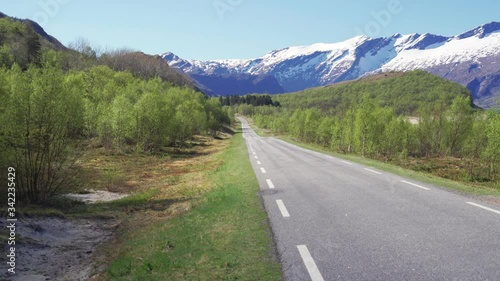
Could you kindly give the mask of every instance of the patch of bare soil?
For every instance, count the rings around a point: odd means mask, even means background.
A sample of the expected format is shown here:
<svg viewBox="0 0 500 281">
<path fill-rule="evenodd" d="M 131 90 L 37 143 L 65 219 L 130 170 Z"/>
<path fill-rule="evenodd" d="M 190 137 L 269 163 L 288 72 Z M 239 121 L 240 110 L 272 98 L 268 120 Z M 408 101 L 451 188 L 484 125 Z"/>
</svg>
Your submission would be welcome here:
<svg viewBox="0 0 500 281">
<path fill-rule="evenodd" d="M 115 193 L 107 191 L 97 190 L 90 190 L 86 192 L 88 193 L 82 194 L 67 194 L 66 197 L 67 197 L 74 200 L 83 202 L 87 204 L 92 204 L 102 202 L 107 202 L 117 200 L 125 197 L 129 195 L 127 194 Z"/>
<path fill-rule="evenodd" d="M 0 280 L 25 281 L 58 280 L 64 281 L 68 280 L 77 281 L 90 279 L 94 275 L 103 269 L 94 262 L 99 254 L 99 248 L 101 244 L 111 238 L 112 232 L 116 226 L 115 222 L 107 220 L 93 220 L 81 219 L 73 220 L 52 217 L 46 218 L 24 218 L 16 223 L 16 273 L 12 274 L 3 269 L 0 275 Z M 5 228 L 5 222 L 0 222 L 0 227 Z"/>
<path fill-rule="evenodd" d="M 500 206 L 500 197 L 494 196 L 479 196 L 479 200 L 483 201 L 492 205 L 499 206 Z"/>
</svg>

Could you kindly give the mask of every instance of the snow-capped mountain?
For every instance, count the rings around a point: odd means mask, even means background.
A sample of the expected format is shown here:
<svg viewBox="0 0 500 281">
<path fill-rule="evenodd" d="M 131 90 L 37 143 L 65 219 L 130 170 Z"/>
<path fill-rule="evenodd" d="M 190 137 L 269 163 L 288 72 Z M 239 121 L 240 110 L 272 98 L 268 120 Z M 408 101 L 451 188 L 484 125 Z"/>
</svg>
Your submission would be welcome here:
<svg viewBox="0 0 500 281">
<path fill-rule="evenodd" d="M 374 73 L 392 71 L 406 71 L 418 69 L 426 70 L 450 80 L 460 83 L 468 87 L 473 93 L 476 105 L 490 108 L 500 96 L 500 22 L 492 22 L 456 36 L 448 37 L 430 34 L 395 35 L 387 38 L 370 38 L 366 36 L 359 36 L 340 43 L 327 44 L 321 43 L 308 46 L 296 46 L 273 51 L 257 59 L 243 60 L 226 60 L 204 61 L 182 59 L 171 53 L 162 54 L 163 58 L 172 66 L 190 75 L 204 88 L 216 94 L 228 94 L 213 87 L 225 88 L 224 81 L 238 77 L 240 82 L 246 84 L 233 93 L 240 94 L 263 92 L 274 93 L 299 91 L 310 87 L 321 86 L 354 79 Z M 266 81 L 267 84 L 258 84 L 251 81 Z M 217 83 L 209 83 L 217 79 Z"/>
</svg>

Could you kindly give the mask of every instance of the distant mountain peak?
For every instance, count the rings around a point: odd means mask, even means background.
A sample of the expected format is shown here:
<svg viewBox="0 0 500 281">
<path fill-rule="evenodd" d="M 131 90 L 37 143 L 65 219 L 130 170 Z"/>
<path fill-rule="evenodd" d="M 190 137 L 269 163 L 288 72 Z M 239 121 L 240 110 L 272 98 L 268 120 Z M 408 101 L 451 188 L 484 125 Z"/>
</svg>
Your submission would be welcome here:
<svg viewBox="0 0 500 281">
<path fill-rule="evenodd" d="M 165 60 L 170 61 L 179 60 L 180 58 L 178 56 L 171 52 L 168 52 L 164 53 L 160 56 L 163 57 Z"/>
<path fill-rule="evenodd" d="M 464 39 L 469 38 L 475 36 L 479 38 L 483 38 L 488 35 L 494 32 L 500 31 L 500 22 L 491 22 L 484 25 L 482 25 L 476 28 L 456 36 L 457 39 Z"/>
</svg>

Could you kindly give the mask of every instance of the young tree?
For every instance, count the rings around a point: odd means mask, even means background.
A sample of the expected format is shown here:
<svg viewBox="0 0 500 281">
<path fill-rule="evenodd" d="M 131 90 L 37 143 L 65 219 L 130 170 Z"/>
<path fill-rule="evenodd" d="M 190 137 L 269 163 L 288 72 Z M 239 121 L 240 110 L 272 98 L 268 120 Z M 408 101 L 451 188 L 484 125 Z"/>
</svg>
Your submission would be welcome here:
<svg viewBox="0 0 500 281">
<path fill-rule="evenodd" d="M 485 149 L 488 145 L 487 127 L 488 123 L 484 114 L 481 113 L 473 115 L 473 124 L 471 130 L 467 135 L 462 153 L 468 163 L 468 170 L 469 176 L 471 180 L 475 180 L 481 178 L 481 169 L 477 169 L 481 165 L 476 165 L 481 162 L 481 157 L 484 155 Z"/>
<path fill-rule="evenodd" d="M 463 147 L 463 145 L 467 137 L 471 133 L 473 122 L 472 115 L 472 111 L 470 98 L 461 96 L 459 96 L 454 99 L 450 108 L 448 112 L 448 116 L 447 137 L 448 151 L 451 156 L 459 156 L 460 153 Z"/>
<path fill-rule="evenodd" d="M 355 142 L 357 149 L 363 157 L 364 155 L 371 150 L 372 146 L 371 131 L 374 125 L 374 117 L 373 115 L 374 107 L 368 96 L 365 96 L 362 103 L 356 112 L 355 135 Z"/>
<path fill-rule="evenodd" d="M 18 184 L 21 197 L 32 202 L 44 201 L 56 194 L 65 183 L 70 179 L 69 173 L 72 160 L 69 146 L 72 142 L 68 128 L 74 120 L 75 112 L 83 109 L 71 92 L 68 93 L 64 91 L 63 79 L 64 75 L 60 70 L 50 67 L 45 67 L 41 69 L 31 68 L 24 74 L 19 67 L 14 66 L 10 76 L 10 97 L 11 103 L 8 109 L 5 133 L 8 144 L 14 150 L 15 154 L 13 161 L 19 171 Z"/>
<path fill-rule="evenodd" d="M 128 140 L 132 140 L 136 125 L 133 113 L 133 105 L 124 95 L 120 95 L 114 99 L 111 108 L 111 125 L 115 142 L 119 147 L 126 143 Z"/>
<path fill-rule="evenodd" d="M 488 140 L 488 143 L 485 149 L 483 157 L 489 162 L 490 166 L 490 177 L 493 181 L 497 179 L 497 171 L 500 164 L 500 114 L 493 112 L 489 112 L 488 114 L 486 132 Z"/>
<path fill-rule="evenodd" d="M 173 111 L 167 111 L 166 105 L 165 96 L 160 93 L 146 93 L 134 106 L 134 111 L 136 118 L 136 138 L 143 151 L 151 152 L 161 148 L 167 143 L 167 131 L 169 127 L 169 122 L 173 122 L 174 116 Z"/>
</svg>

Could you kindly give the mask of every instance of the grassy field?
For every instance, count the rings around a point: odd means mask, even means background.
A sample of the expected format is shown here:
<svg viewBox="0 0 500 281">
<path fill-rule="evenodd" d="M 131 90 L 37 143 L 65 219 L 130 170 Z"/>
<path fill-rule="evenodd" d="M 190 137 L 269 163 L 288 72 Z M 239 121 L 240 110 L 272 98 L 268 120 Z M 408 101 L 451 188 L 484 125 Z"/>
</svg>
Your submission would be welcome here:
<svg viewBox="0 0 500 281">
<path fill-rule="evenodd" d="M 126 161 L 104 161 L 107 168 L 109 182 L 100 182 L 117 191 L 127 191 L 119 188 L 121 182 L 129 182 L 128 188 L 135 195 L 114 202 L 87 207 L 83 212 L 90 216 L 95 216 L 107 214 L 120 217 L 123 221 L 117 231 L 119 235 L 103 249 L 104 257 L 101 262 L 108 264 L 107 271 L 97 280 L 281 280 L 281 267 L 273 255 L 274 248 L 265 211 L 257 194 L 259 187 L 249 161 L 241 133 L 237 133 L 229 139 L 204 144 L 204 148 L 196 152 L 184 154 L 177 159 L 146 158 L 140 165 L 152 168 L 142 170 L 134 167 Z M 134 184 L 144 180 L 144 184 Z M 136 176 L 129 176 L 131 171 Z"/>
</svg>

